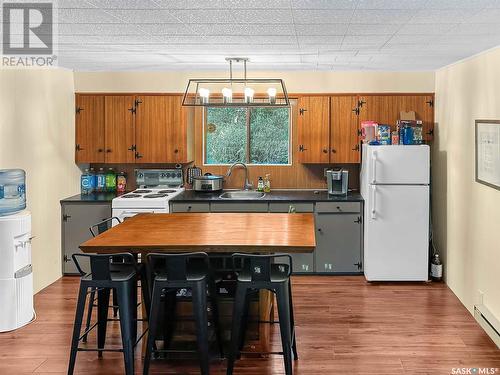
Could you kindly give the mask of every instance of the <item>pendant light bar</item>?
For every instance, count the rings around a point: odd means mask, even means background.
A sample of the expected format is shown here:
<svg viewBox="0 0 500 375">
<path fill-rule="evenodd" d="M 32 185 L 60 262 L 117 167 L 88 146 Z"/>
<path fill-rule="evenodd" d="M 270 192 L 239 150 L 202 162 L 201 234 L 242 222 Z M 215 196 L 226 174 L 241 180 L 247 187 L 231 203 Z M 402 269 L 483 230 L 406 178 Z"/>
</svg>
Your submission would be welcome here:
<svg viewBox="0 0 500 375">
<path fill-rule="evenodd" d="M 290 103 L 284 82 L 282 79 L 255 78 L 251 79 L 247 79 L 247 66 L 248 58 L 226 58 L 229 64 L 229 79 L 218 78 L 216 79 L 190 79 L 185 92 L 182 105 L 185 106 L 210 106 L 233 107 L 289 107 Z M 243 78 L 233 78 L 233 63 L 243 63 Z"/>
</svg>

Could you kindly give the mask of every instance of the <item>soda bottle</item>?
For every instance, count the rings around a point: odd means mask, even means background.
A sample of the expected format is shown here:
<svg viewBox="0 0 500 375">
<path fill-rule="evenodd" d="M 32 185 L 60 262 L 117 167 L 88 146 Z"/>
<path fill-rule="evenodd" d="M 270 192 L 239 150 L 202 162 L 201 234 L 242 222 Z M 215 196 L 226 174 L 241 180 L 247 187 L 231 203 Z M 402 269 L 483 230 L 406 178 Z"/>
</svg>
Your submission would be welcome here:
<svg viewBox="0 0 500 375">
<path fill-rule="evenodd" d="M 100 168 L 96 176 L 96 192 L 104 192 L 106 188 L 106 175 L 103 169 L 104 168 Z"/>
<path fill-rule="evenodd" d="M 86 195 L 90 194 L 92 191 L 92 179 L 90 174 L 89 173 L 89 169 L 85 169 L 81 176 L 81 194 Z"/>
<path fill-rule="evenodd" d="M 109 168 L 107 173 L 106 174 L 105 179 L 106 191 L 109 192 L 115 192 L 116 190 L 116 175 L 112 168 Z"/>
</svg>

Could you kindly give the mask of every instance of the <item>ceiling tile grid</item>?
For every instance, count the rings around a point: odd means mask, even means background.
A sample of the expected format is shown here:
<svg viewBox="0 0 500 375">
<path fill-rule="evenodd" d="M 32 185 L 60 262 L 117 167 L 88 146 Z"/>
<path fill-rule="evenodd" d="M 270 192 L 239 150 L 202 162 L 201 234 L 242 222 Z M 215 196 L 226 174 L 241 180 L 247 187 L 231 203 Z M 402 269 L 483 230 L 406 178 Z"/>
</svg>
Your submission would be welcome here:
<svg viewBox="0 0 500 375">
<path fill-rule="evenodd" d="M 118 70 L 197 69 L 228 69 L 224 57 L 240 55 L 251 57 L 250 69 L 384 70 L 433 70 L 500 44 L 500 0 L 58 0 L 59 65 L 76 70 Z"/>
</svg>

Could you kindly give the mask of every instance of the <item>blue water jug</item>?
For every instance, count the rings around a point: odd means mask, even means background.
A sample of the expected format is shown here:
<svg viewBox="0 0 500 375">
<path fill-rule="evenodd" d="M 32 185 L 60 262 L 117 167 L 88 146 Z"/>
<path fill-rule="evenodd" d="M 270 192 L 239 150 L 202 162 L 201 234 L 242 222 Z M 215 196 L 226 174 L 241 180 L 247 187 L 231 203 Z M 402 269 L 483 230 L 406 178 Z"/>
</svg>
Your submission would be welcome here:
<svg viewBox="0 0 500 375">
<path fill-rule="evenodd" d="M 5 169 L 0 171 L 0 216 L 10 215 L 23 210 L 26 208 L 26 199 L 25 176 L 25 171 L 20 169 Z"/>
</svg>

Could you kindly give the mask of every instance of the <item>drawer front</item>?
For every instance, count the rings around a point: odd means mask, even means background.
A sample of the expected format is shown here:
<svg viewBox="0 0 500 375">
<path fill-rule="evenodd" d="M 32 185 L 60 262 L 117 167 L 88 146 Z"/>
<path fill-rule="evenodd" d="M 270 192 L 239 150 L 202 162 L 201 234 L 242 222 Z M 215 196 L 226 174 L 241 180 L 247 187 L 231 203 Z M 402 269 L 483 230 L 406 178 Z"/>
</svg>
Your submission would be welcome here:
<svg viewBox="0 0 500 375">
<path fill-rule="evenodd" d="M 251 203 L 221 202 L 212 202 L 210 205 L 210 211 L 213 212 L 268 212 L 268 203 Z"/>
<path fill-rule="evenodd" d="M 269 205 L 269 212 L 280 213 L 294 212 L 303 213 L 309 213 L 314 211 L 314 207 L 313 203 L 304 203 L 284 202 L 270 202 Z"/>
<path fill-rule="evenodd" d="M 209 203 L 195 202 L 172 202 L 171 205 L 171 212 L 175 213 L 186 212 L 209 212 Z"/>
<path fill-rule="evenodd" d="M 316 212 L 320 213 L 324 212 L 333 213 L 357 213 L 361 212 L 361 202 L 316 202 Z"/>
</svg>

